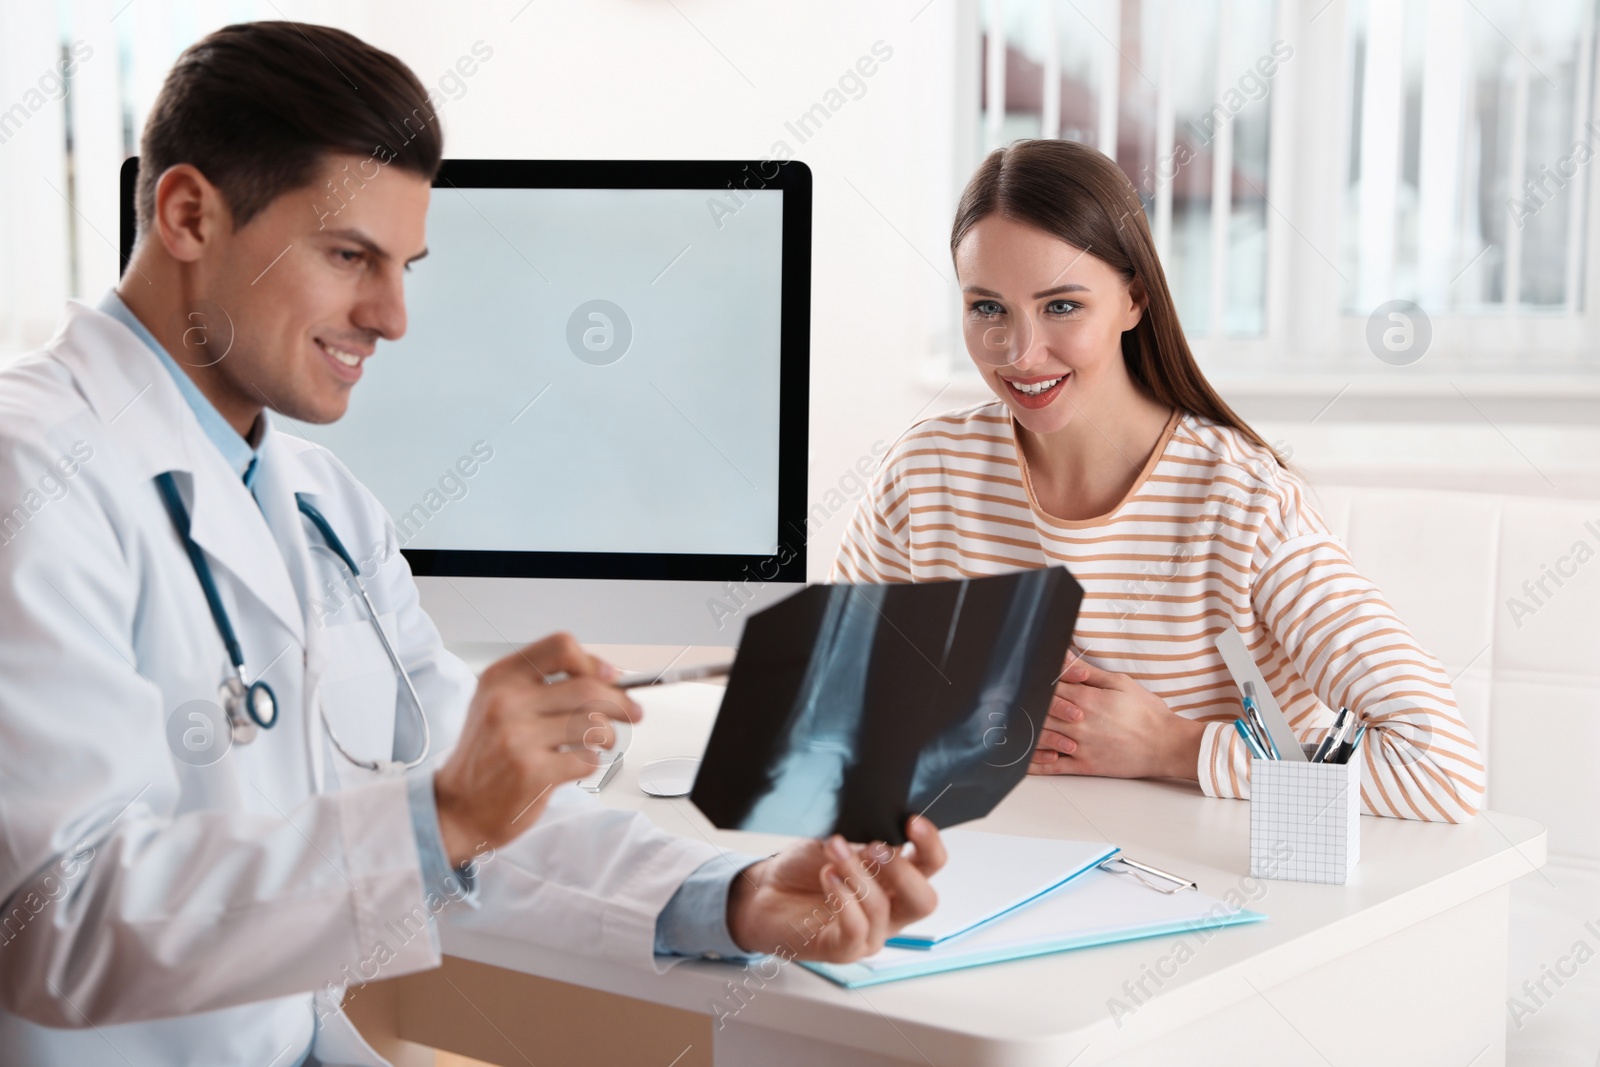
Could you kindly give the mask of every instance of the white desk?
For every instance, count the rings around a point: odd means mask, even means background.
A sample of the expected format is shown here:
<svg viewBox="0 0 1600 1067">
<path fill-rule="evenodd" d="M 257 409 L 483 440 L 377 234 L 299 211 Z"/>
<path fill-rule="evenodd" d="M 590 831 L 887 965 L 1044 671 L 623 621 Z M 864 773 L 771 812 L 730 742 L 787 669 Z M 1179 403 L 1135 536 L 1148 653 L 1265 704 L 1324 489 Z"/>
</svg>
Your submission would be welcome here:
<svg viewBox="0 0 1600 1067">
<path fill-rule="evenodd" d="M 1531 820 L 1488 812 L 1460 827 L 1364 818 L 1361 864 L 1345 887 L 1248 878 L 1248 803 L 1204 798 L 1192 784 L 1030 776 L 988 819 L 970 825 L 998 832 L 1112 841 L 1138 857 L 1192 878 L 1210 895 L 1243 892 L 1269 921 L 1215 932 L 1207 941 L 1169 936 L 1041 957 L 849 991 L 793 964 L 768 981 L 752 977 L 742 1010 L 712 1037 L 717 1067 L 736 1065 L 1086 1065 L 1107 1062 L 1266 1064 L 1495 1064 L 1504 1062 L 1509 883 L 1545 863 L 1545 831 Z M 714 830 L 687 799 L 651 799 L 636 788 L 637 768 L 651 759 L 700 753 L 722 692 L 717 686 L 688 684 L 639 692 L 647 720 L 636 728 L 623 768 L 600 796 L 612 806 L 642 811 L 664 829 L 752 852 L 777 848 L 782 839 Z M 735 965 L 689 960 L 662 976 L 501 939 L 448 930 L 445 954 L 710 1016 L 713 1000 L 737 1008 L 728 984 L 747 975 Z M 1178 962 L 1180 940 L 1194 951 Z"/>
</svg>

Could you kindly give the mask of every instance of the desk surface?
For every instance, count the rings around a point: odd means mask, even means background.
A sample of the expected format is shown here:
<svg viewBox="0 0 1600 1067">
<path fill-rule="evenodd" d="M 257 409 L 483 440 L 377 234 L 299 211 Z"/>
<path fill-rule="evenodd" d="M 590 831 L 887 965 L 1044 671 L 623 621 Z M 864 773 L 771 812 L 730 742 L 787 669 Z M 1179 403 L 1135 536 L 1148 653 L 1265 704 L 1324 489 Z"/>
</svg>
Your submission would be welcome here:
<svg viewBox="0 0 1600 1067">
<path fill-rule="evenodd" d="M 996 832 L 1113 842 L 1131 855 L 1197 880 L 1202 891 L 1220 898 L 1235 893 L 1268 921 L 1220 931 L 1204 942 L 1190 934 L 1191 956 L 1175 963 L 1176 935 L 1093 948 L 908 980 L 855 991 L 843 989 L 798 966 L 782 966 L 775 977 L 746 985 L 755 992 L 738 1014 L 738 1021 L 801 1035 L 824 1033 L 834 1042 L 931 1062 L 976 1062 L 1014 1054 L 1020 1061 L 1068 1063 L 1089 1044 L 1115 1034 L 1112 999 L 1134 1007 L 1126 983 L 1151 982 L 1152 967 L 1175 974 L 1162 978 L 1158 995 L 1136 1008 L 1140 1025 L 1163 1031 L 1186 1024 L 1494 890 L 1544 865 L 1545 830 L 1533 820 L 1489 812 L 1459 827 L 1363 816 L 1360 865 L 1343 887 L 1249 878 L 1249 804 L 1205 797 L 1190 783 L 1030 776 L 986 819 L 966 825 Z M 700 754 L 723 690 L 715 685 L 684 684 L 637 691 L 646 719 L 634 729 L 623 767 L 599 797 L 610 806 L 642 812 L 667 831 L 758 854 L 783 846 L 782 837 L 715 830 L 688 800 L 651 798 L 637 787 L 638 768 L 654 758 Z M 443 946 L 447 954 L 711 1015 L 713 1000 L 735 1006 L 727 983 L 747 974 L 730 964 L 686 960 L 663 976 L 447 926 Z"/>
</svg>

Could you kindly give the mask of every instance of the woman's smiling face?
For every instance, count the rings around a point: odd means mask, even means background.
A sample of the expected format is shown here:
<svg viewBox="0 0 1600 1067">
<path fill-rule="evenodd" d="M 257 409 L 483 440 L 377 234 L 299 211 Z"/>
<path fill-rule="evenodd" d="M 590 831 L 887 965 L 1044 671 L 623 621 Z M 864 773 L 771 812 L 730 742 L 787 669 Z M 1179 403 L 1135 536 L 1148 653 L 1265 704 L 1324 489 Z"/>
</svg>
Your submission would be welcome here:
<svg viewBox="0 0 1600 1067">
<path fill-rule="evenodd" d="M 1121 334 L 1139 323 L 1144 295 L 1136 280 L 1132 285 L 1101 259 L 1035 227 L 995 213 L 974 224 L 956 247 L 955 263 L 963 294 L 963 327 L 969 353 L 988 384 L 1024 428 L 1038 434 L 1050 434 L 1066 426 L 1087 398 L 1095 396 L 1108 380 L 1130 385 L 1121 351 Z"/>
</svg>

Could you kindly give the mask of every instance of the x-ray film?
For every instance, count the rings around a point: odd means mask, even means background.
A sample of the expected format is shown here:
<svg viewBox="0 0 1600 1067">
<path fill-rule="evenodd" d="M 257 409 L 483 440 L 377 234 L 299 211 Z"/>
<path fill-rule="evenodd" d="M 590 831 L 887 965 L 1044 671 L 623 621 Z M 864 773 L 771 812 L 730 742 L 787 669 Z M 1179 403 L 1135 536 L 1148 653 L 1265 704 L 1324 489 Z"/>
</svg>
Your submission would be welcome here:
<svg viewBox="0 0 1600 1067">
<path fill-rule="evenodd" d="M 1083 589 L 1060 566 L 976 579 L 888 585 L 814 585 L 750 617 L 690 799 L 719 828 L 818 837 L 837 831 L 851 840 L 903 843 L 905 819 L 920 812 L 942 828 L 984 816 L 1023 779 L 1073 633 Z"/>
</svg>

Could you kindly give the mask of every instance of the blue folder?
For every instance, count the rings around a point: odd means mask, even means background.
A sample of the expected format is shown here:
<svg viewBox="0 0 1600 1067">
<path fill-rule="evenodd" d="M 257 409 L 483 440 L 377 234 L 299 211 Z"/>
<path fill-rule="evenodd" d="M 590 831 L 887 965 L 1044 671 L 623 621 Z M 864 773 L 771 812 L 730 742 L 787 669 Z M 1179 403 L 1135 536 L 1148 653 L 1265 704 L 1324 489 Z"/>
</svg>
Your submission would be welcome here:
<svg viewBox="0 0 1600 1067">
<path fill-rule="evenodd" d="M 1266 915 L 1231 905 L 1191 889 L 1176 893 L 1163 893 L 1131 877 L 1097 868 L 1082 874 L 1040 898 L 968 933 L 928 948 L 887 947 L 878 954 L 853 964 L 802 963 L 805 967 L 848 989 L 1000 962 L 1143 938 L 1172 935 L 1192 935 L 1201 941 L 1209 940 L 1216 928 L 1263 921 Z"/>
</svg>

